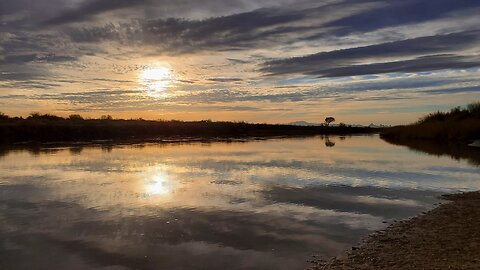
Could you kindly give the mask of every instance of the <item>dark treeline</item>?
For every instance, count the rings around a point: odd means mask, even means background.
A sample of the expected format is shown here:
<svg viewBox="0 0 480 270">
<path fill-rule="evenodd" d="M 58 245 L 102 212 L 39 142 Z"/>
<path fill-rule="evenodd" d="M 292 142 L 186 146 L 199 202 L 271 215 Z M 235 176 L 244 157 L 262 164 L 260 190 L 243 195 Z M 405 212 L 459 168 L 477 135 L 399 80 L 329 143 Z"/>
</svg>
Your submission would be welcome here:
<svg viewBox="0 0 480 270">
<path fill-rule="evenodd" d="M 78 115 L 74 115 L 64 118 L 55 115 L 35 113 L 26 118 L 10 117 L 0 113 L 0 143 L 4 144 L 26 142 L 61 142 L 107 140 L 127 140 L 158 139 L 174 137 L 196 137 L 200 138 L 227 137 L 232 138 L 255 137 L 286 136 L 299 136 L 323 134 L 356 134 L 377 132 L 377 129 L 366 127 L 353 127 L 342 124 L 338 126 L 304 126 L 261 124 L 254 124 L 242 122 L 214 122 L 209 120 L 197 121 L 179 121 L 175 120 L 167 121 L 155 121 L 139 119 L 126 120 L 122 119 L 114 119 L 110 116 L 103 116 L 99 119 L 85 119 Z"/>
<path fill-rule="evenodd" d="M 398 126 L 386 129 L 381 132 L 381 137 L 386 139 L 404 141 L 410 139 L 430 140 L 441 141 L 463 141 L 467 142 L 480 139 L 480 102 L 470 104 L 466 108 L 457 107 L 448 112 L 440 112 L 432 113 L 422 118 L 413 124 L 405 126 Z"/>
</svg>

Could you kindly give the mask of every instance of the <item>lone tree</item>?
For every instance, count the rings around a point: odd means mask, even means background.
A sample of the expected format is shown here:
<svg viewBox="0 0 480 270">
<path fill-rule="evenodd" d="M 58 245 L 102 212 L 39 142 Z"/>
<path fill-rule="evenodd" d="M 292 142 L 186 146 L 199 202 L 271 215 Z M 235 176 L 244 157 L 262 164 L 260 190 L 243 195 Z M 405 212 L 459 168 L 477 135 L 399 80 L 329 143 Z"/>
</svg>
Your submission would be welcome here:
<svg viewBox="0 0 480 270">
<path fill-rule="evenodd" d="M 331 117 L 326 117 L 325 120 L 326 125 L 329 126 L 330 123 L 335 122 L 335 118 Z"/>
</svg>

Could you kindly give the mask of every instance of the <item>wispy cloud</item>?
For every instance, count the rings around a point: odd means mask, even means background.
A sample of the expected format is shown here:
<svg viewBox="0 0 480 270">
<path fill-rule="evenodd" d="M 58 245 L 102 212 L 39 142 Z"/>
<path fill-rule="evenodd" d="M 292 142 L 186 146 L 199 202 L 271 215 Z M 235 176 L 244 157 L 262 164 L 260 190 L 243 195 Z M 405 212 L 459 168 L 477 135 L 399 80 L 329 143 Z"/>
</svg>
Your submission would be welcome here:
<svg viewBox="0 0 480 270">
<path fill-rule="evenodd" d="M 56 25 L 74 22 L 85 21 L 89 19 L 93 16 L 109 11 L 128 8 L 142 5 L 148 2 L 148 0 L 89 0 L 82 3 L 77 7 L 64 12 L 57 16 L 47 20 L 43 23 L 46 25 Z"/>
<path fill-rule="evenodd" d="M 455 102 L 468 102 L 467 94 L 476 92 L 478 83 L 475 79 L 480 65 L 479 1 L 461 0 L 457 1 L 443 0 L 370 1 L 340 0 L 317 1 L 309 0 L 200 0 L 196 1 L 146 0 L 18 0 L 0 2 L 0 89 L 5 98 L 2 104 L 7 111 L 26 105 L 15 97 L 20 90 L 32 103 L 51 104 L 45 108 L 59 107 L 80 110 L 128 111 L 135 110 L 154 111 L 159 108 L 179 112 L 207 111 L 207 107 L 230 114 L 239 113 L 284 110 L 281 117 L 324 113 L 317 104 L 331 102 L 342 104 L 382 101 L 396 107 L 403 100 L 422 103 L 430 109 L 434 95 L 456 97 Z M 154 97 L 142 89 L 140 75 L 143 70 L 157 66 L 170 67 L 172 78 L 168 89 Z M 371 109 L 364 107 L 364 112 L 371 113 Z"/>
<path fill-rule="evenodd" d="M 321 53 L 300 57 L 268 61 L 264 63 L 261 70 L 271 75 L 290 74 L 297 74 L 316 75 L 324 77 L 332 77 L 387 73 L 392 72 L 413 72 L 444 69 L 468 68 L 480 65 L 480 58 L 476 54 L 472 54 L 467 50 L 474 49 L 474 53 L 479 53 L 475 49 L 480 43 L 480 30 L 471 31 L 449 34 L 424 37 L 417 38 L 385 43 L 362 47 L 358 47 Z M 414 59 L 397 60 L 397 58 L 409 57 Z M 450 53 L 439 55 L 437 53 Z M 466 55 L 456 55 L 456 53 Z"/>
</svg>

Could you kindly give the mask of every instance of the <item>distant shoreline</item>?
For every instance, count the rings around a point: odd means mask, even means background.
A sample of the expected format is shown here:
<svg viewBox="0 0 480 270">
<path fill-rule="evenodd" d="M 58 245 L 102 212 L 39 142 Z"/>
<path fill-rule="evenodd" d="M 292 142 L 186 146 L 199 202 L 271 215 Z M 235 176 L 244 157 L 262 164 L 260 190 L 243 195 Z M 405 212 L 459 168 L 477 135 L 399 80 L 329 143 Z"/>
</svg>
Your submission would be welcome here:
<svg viewBox="0 0 480 270">
<path fill-rule="evenodd" d="M 480 223 L 480 192 L 470 192 L 441 196 L 448 201 L 428 212 L 410 219 L 392 224 L 386 229 L 368 236 L 366 240 L 343 256 L 327 261 L 316 261 L 311 269 L 333 270 L 391 269 L 480 269 L 480 234 L 478 230 Z"/>
<path fill-rule="evenodd" d="M 282 135 L 260 136 L 225 137 L 204 137 L 176 136 L 155 138 L 123 139 L 89 140 L 91 141 L 48 141 L 44 142 L 30 141 L 18 142 L 6 145 L 0 144 L 0 147 L 11 146 L 51 146 L 56 147 L 67 146 L 87 146 L 120 145 L 151 144 L 159 144 L 206 143 L 223 142 L 227 143 L 244 142 L 269 140 L 280 139 L 308 138 L 318 136 L 324 137 L 335 136 L 341 137 L 378 135 L 379 132 L 370 132 L 366 133 L 333 134 L 292 135 Z"/>
<path fill-rule="evenodd" d="M 140 142 L 144 141 L 181 140 L 222 140 L 256 138 L 289 137 L 323 135 L 346 135 L 379 133 L 381 129 L 369 127 L 357 127 L 345 125 L 333 126 L 302 126 L 275 124 L 256 124 L 240 122 L 186 121 L 155 121 L 141 120 L 85 119 L 68 119 L 52 117 L 41 117 L 23 119 L 15 118 L 0 120 L 0 144 L 6 145 L 19 144 L 41 144 L 59 142 L 81 142 L 112 141 L 116 142 L 127 141 L 135 141 Z"/>
</svg>

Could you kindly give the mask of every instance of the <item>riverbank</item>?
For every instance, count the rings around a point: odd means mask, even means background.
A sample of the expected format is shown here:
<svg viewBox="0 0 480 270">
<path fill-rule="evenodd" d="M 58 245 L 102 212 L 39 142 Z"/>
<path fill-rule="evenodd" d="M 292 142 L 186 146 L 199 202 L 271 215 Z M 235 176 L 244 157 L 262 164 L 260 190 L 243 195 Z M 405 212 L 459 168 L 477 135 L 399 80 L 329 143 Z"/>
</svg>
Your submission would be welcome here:
<svg viewBox="0 0 480 270">
<path fill-rule="evenodd" d="M 0 144 L 67 142 L 85 142 L 111 140 L 133 140 L 137 141 L 148 140 L 168 140 L 175 138 L 220 139 L 238 139 L 256 137 L 301 136 L 324 135 L 342 135 L 376 133 L 382 129 L 366 127 L 358 127 L 345 125 L 333 126 L 303 126 L 272 124 L 261 124 L 238 122 L 188 121 L 163 121 L 111 119 L 100 119 L 64 118 L 48 115 L 37 115 L 25 119 L 21 118 L 12 118 L 0 119 Z"/>
<path fill-rule="evenodd" d="M 415 123 L 403 126 L 396 126 L 383 130 L 380 134 L 382 138 L 396 141 L 415 140 L 427 140 L 441 142 L 461 142 L 468 144 L 479 139 L 480 129 L 480 102 L 476 102 L 468 105 L 464 108 L 458 107 L 451 109 L 450 112 L 440 112 L 432 113 L 420 119 Z"/>
<path fill-rule="evenodd" d="M 357 247 L 353 247 L 351 251 L 343 256 L 327 262 L 317 261 L 312 269 L 331 270 L 372 269 L 480 269 L 480 216 L 480 192 L 475 192 L 449 195 L 443 196 L 447 201 L 431 211 L 410 219 L 392 224 L 386 229 L 371 235 Z"/>
</svg>

